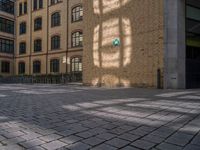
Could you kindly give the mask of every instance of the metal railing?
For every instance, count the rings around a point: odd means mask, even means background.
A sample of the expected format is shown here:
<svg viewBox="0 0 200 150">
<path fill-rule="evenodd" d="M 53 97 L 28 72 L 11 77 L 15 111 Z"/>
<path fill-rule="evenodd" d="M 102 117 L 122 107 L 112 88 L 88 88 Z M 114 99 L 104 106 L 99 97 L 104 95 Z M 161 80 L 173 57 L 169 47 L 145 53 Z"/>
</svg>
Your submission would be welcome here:
<svg viewBox="0 0 200 150">
<path fill-rule="evenodd" d="M 49 84 L 64 84 L 72 82 L 82 82 L 82 73 L 75 73 L 71 74 L 67 74 L 51 75 L 36 75 L 28 76 L 30 75 L 16 76 L 4 77 L 0 77 L 0 83 L 23 83 L 32 84 L 36 83 Z"/>
</svg>

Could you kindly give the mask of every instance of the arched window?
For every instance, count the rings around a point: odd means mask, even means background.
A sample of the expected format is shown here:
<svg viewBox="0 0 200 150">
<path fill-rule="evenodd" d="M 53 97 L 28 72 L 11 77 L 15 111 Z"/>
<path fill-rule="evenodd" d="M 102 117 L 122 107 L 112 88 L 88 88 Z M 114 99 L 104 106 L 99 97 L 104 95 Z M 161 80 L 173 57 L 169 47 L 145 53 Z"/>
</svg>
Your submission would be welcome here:
<svg viewBox="0 0 200 150">
<path fill-rule="evenodd" d="M 73 59 L 72 57 L 71 64 L 71 71 L 74 72 L 82 72 L 82 59 L 78 57 L 74 57 Z"/>
<path fill-rule="evenodd" d="M 50 72 L 53 73 L 59 73 L 59 68 L 60 66 L 59 59 L 52 59 L 50 62 Z"/>
<path fill-rule="evenodd" d="M 42 28 L 42 18 L 40 17 L 41 18 L 36 18 L 34 21 L 34 31 L 41 30 Z"/>
<path fill-rule="evenodd" d="M 25 62 L 19 62 L 18 67 L 18 74 L 25 74 Z"/>
<path fill-rule="evenodd" d="M 42 40 L 40 39 L 36 39 L 34 42 L 34 52 L 38 52 L 42 51 Z"/>
<path fill-rule="evenodd" d="M 58 12 L 54 12 L 56 13 L 52 14 L 51 19 L 51 25 L 52 27 L 59 26 L 60 26 L 60 22 L 61 18 L 60 17 L 60 13 Z"/>
<path fill-rule="evenodd" d="M 72 47 L 82 47 L 83 39 L 83 35 L 81 31 L 77 31 L 73 33 L 72 34 L 72 40 L 71 38 L 72 42 Z"/>
<path fill-rule="evenodd" d="M 33 73 L 40 73 L 41 71 L 41 62 L 37 60 L 38 61 L 34 61 L 33 64 Z"/>
<path fill-rule="evenodd" d="M 51 48 L 52 50 L 59 49 L 60 49 L 60 36 L 53 36 L 51 39 Z"/>
<path fill-rule="evenodd" d="M 25 54 L 26 52 L 26 43 L 25 42 L 21 42 L 19 45 L 19 54 Z"/>
<path fill-rule="evenodd" d="M 81 5 L 74 7 L 72 10 L 72 22 L 81 21 L 83 18 L 83 7 Z"/>
</svg>

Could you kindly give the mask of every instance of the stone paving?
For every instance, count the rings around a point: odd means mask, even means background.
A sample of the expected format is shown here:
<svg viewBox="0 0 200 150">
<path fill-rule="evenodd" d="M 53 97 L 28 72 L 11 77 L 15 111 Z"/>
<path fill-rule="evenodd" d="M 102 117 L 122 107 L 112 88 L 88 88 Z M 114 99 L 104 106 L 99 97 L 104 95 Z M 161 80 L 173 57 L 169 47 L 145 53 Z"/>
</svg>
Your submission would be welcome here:
<svg viewBox="0 0 200 150">
<path fill-rule="evenodd" d="M 200 90 L 158 90 L 154 89 L 118 88 L 112 89 L 87 87 L 72 85 L 65 86 L 63 85 L 13 85 L 0 85 L 0 150 L 22 150 L 26 149 L 31 150 L 69 150 L 85 150 L 89 149 L 96 150 L 114 150 L 118 149 L 125 150 L 138 150 L 142 149 L 163 150 L 200 150 Z"/>
</svg>

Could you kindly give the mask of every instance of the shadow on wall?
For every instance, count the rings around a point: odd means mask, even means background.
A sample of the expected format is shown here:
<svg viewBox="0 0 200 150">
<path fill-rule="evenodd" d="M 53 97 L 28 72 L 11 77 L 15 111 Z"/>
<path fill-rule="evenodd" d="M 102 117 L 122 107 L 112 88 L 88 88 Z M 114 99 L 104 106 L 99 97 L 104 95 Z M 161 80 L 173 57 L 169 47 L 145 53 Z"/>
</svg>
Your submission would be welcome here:
<svg viewBox="0 0 200 150">
<path fill-rule="evenodd" d="M 84 2 L 85 15 L 84 22 L 85 20 L 84 37 L 84 49 L 83 72 L 84 70 L 83 79 L 85 84 L 93 85 L 118 86 L 141 86 L 156 87 L 158 80 L 157 71 L 163 69 L 163 11 L 162 2 L 158 0 L 96 0 Z M 116 38 L 120 40 L 120 45 L 114 47 L 113 42 Z"/>
</svg>

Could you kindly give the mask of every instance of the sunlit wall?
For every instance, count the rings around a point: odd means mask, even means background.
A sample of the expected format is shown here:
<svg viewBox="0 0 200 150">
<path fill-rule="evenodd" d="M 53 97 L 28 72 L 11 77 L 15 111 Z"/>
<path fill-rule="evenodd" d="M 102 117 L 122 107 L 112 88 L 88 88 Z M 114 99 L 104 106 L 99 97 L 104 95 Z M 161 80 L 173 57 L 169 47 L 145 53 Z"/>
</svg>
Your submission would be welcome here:
<svg viewBox="0 0 200 150">
<path fill-rule="evenodd" d="M 121 86 L 156 86 L 157 82 L 157 70 L 160 69 L 162 73 L 163 65 L 163 4 L 162 0 L 94 0 L 90 1 L 84 1 L 84 39 L 83 82 L 90 85 Z M 116 40 L 119 41 L 117 45 L 113 44 Z"/>
</svg>

